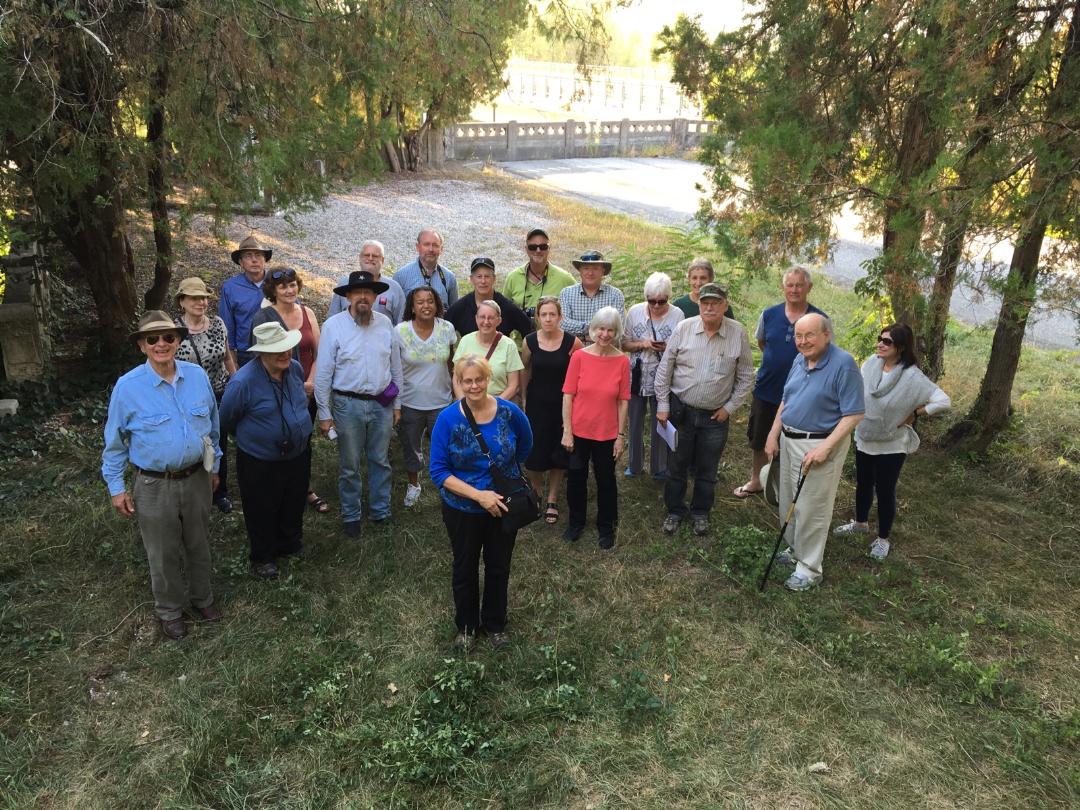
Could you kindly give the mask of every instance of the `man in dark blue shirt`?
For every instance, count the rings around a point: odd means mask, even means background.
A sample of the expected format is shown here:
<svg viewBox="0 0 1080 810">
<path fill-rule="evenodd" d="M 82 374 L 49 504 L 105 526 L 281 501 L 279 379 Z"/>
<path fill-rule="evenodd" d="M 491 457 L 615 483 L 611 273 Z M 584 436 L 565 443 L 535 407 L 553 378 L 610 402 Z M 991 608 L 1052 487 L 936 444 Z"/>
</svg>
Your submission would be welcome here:
<svg viewBox="0 0 1080 810">
<path fill-rule="evenodd" d="M 735 489 L 733 494 L 741 499 L 763 491 L 760 472 L 767 460 L 764 450 L 767 438 L 783 395 L 783 386 L 794 360 L 798 354 L 794 338 L 795 321 L 809 313 L 825 314 L 806 300 L 813 285 L 810 272 L 803 267 L 793 267 L 784 274 L 782 282 L 784 302 L 765 309 L 760 316 L 754 333 L 759 349 L 763 352 L 761 364 L 757 372 L 748 421 L 747 435 L 753 454 L 752 470 L 749 481 Z"/>
<path fill-rule="evenodd" d="M 228 279 L 222 284 L 219 305 L 219 314 L 226 326 L 229 351 L 233 354 L 237 367 L 242 366 L 254 356 L 249 351 L 253 318 L 262 306 L 264 298 L 262 286 L 265 276 L 265 269 L 272 256 L 272 250 L 264 246 L 255 235 L 248 235 L 231 254 L 232 261 L 240 266 L 242 272 Z"/>
</svg>

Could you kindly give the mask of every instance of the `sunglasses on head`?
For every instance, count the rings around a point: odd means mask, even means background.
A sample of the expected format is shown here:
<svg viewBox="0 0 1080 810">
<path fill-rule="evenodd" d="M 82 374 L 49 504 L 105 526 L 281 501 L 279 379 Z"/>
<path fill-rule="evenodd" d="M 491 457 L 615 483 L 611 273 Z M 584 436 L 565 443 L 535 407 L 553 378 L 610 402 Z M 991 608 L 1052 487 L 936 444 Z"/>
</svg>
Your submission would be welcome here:
<svg viewBox="0 0 1080 810">
<path fill-rule="evenodd" d="M 163 340 L 166 344 L 173 344 L 178 340 L 178 336 L 176 333 L 170 332 L 169 333 L 159 334 L 152 334 L 144 336 L 144 339 L 147 345 L 152 346 L 156 345 L 159 340 Z"/>
<path fill-rule="evenodd" d="M 275 282 L 283 280 L 290 281 L 296 279 L 296 271 L 290 268 L 288 269 L 278 270 L 271 273 L 271 280 Z"/>
<path fill-rule="evenodd" d="M 528 244 L 527 249 L 534 252 L 539 251 L 546 251 L 550 248 L 548 243 L 537 243 L 535 244 Z"/>
<path fill-rule="evenodd" d="M 891 337 L 885 336 L 879 336 L 878 343 L 887 346 L 894 346 L 894 341 Z"/>
</svg>

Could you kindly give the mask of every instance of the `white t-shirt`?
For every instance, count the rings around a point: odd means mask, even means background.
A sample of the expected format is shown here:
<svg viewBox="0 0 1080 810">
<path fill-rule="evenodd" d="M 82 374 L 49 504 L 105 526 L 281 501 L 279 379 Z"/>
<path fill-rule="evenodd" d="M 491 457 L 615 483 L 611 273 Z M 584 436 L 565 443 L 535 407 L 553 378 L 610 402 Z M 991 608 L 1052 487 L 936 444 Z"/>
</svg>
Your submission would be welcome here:
<svg viewBox="0 0 1080 810">
<path fill-rule="evenodd" d="M 437 317 L 431 335 L 424 341 L 414 331 L 412 321 L 404 321 L 394 328 L 401 347 L 402 373 L 404 384 L 398 400 L 399 404 L 417 410 L 430 410 L 441 409 L 454 400 L 448 363 L 457 337 L 453 325 Z"/>
</svg>

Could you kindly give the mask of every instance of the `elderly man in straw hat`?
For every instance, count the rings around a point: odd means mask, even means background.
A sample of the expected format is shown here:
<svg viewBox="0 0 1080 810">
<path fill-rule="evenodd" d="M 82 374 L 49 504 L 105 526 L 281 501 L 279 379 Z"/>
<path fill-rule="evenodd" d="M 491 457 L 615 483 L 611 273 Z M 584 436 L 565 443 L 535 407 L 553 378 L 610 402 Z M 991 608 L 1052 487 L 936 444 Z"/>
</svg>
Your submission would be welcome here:
<svg viewBox="0 0 1080 810">
<path fill-rule="evenodd" d="M 214 602 L 210 584 L 211 563 L 208 538 L 211 492 L 217 482 L 219 423 L 217 401 L 206 373 L 196 364 L 175 360 L 176 349 L 188 331 L 159 310 L 145 313 L 131 337 L 148 361 L 120 377 L 112 393 L 105 427 L 102 472 L 115 510 L 123 517 L 136 517 L 149 562 L 155 607 L 165 637 L 176 640 L 188 634 L 183 612 L 189 604 L 204 621 L 220 620 L 222 614 Z M 125 485 L 124 473 L 129 464 L 133 469 L 131 493 Z"/>
<path fill-rule="evenodd" d="M 594 315 L 602 308 L 608 306 L 614 307 L 621 316 L 624 312 L 624 295 L 618 288 L 604 283 L 604 278 L 611 272 L 612 263 L 604 259 L 603 254 L 596 250 L 586 252 L 579 259 L 571 261 L 581 277 L 580 283 L 563 288 L 558 295 L 563 313 L 561 324 L 563 331 L 579 338 L 587 345 L 591 343 L 590 324 Z"/>
<path fill-rule="evenodd" d="M 253 233 L 242 240 L 231 254 L 232 261 L 240 266 L 241 272 L 229 278 L 222 284 L 219 305 L 219 313 L 227 329 L 229 350 L 239 368 L 255 356 L 249 351 L 252 340 L 251 331 L 255 314 L 262 308 L 264 297 L 262 285 L 265 278 L 266 266 L 272 256 L 272 250 L 265 247 Z"/>
<path fill-rule="evenodd" d="M 361 535 L 362 499 L 361 464 L 366 459 L 369 493 L 369 519 L 375 523 L 390 519 L 391 471 L 388 454 L 392 428 L 400 419 L 398 396 L 403 384 L 400 344 L 389 317 L 373 310 L 376 297 L 387 290 L 386 282 L 375 280 L 370 272 L 362 270 L 350 273 L 349 282 L 333 290 L 348 300 L 350 308 L 328 319 L 324 324 L 316 364 L 314 391 L 320 428 L 328 436 L 337 435 L 339 451 L 339 489 L 344 533 L 356 540 Z"/>
</svg>

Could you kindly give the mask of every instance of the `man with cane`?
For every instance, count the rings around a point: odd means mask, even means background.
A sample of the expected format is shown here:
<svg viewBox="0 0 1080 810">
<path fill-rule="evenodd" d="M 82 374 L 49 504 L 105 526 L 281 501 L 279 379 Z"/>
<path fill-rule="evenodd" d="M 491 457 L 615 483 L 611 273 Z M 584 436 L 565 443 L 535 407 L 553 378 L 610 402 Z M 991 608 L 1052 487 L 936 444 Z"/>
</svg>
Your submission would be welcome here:
<svg viewBox="0 0 1080 810">
<path fill-rule="evenodd" d="M 791 539 L 791 549 L 778 557 L 782 562 L 796 562 L 796 570 L 784 584 L 791 591 L 806 591 L 822 580 L 822 562 L 837 489 L 850 444 L 850 435 L 864 416 L 863 384 L 858 367 L 850 354 L 832 344 L 832 327 L 827 317 L 810 312 L 795 323 L 794 337 L 799 356 L 795 358 L 784 385 L 783 398 L 764 448 L 770 462 L 779 455 L 779 513 L 782 521 L 795 501 L 788 535 Z"/>
</svg>

